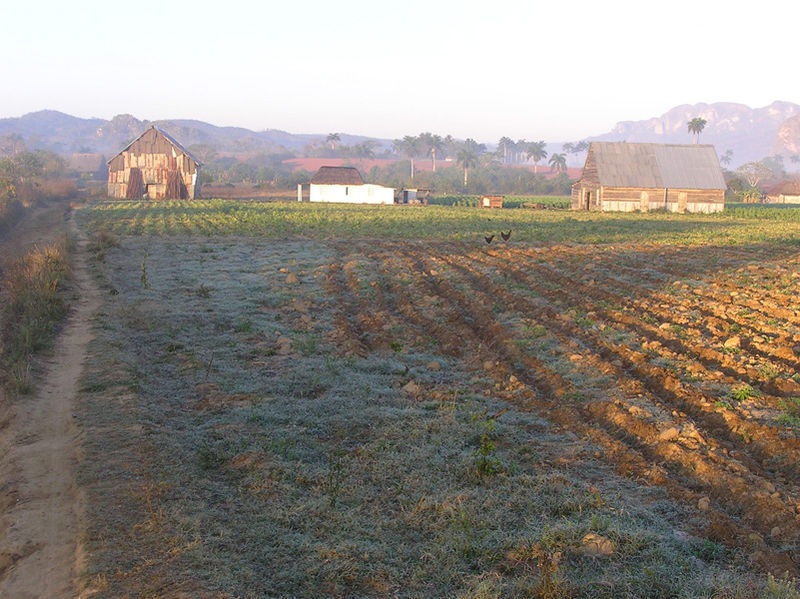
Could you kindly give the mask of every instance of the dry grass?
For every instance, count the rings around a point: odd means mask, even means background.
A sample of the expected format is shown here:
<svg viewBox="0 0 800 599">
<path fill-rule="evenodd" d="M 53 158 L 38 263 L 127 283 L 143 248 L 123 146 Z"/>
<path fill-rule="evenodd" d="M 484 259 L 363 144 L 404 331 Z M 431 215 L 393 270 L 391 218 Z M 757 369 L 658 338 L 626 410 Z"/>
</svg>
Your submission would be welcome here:
<svg viewBox="0 0 800 599">
<path fill-rule="evenodd" d="M 33 248 L 19 258 L 6 258 L 0 273 L 4 303 L 0 322 L 2 333 L 0 340 L 0 359 L 2 382 L 10 389 L 17 392 L 28 392 L 32 389 L 31 370 L 31 358 L 34 352 L 43 348 L 51 338 L 54 325 L 61 320 L 67 310 L 62 288 L 64 280 L 69 274 L 68 255 L 69 242 L 65 239 L 61 243 Z"/>
</svg>

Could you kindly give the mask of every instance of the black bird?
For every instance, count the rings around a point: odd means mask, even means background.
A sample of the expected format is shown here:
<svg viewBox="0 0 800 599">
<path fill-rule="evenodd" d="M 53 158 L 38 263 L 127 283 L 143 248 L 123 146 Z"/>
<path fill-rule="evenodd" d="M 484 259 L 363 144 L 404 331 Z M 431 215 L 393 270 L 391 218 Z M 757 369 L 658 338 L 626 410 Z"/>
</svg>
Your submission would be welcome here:
<svg viewBox="0 0 800 599">
<path fill-rule="evenodd" d="M 501 236 L 504 241 L 508 241 L 511 235 L 511 230 L 509 230 L 508 233 L 505 233 L 501 232 Z"/>
<path fill-rule="evenodd" d="M 489 236 L 485 236 L 484 238 L 487 244 L 491 244 L 491 243 L 494 238 L 494 234 L 493 234 Z"/>
</svg>

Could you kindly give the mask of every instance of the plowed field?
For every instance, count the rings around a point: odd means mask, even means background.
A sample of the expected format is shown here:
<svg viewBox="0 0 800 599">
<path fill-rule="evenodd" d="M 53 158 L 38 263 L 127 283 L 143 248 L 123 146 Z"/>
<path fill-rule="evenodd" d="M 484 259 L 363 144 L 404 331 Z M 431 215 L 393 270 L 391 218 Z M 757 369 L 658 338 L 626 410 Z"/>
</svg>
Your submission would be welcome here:
<svg viewBox="0 0 800 599">
<path fill-rule="evenodd" d="M 490 361 L 495 380 L 516 379 L 510 389 L 501 386 L 498 393 L 519 408 L 530 409 L 599 443 L 621 472 L 665 486 L 675 498 L 701 504 L 711 517 L 707 535 L 714 540 L 738 544 L 765 541 L 757 557 L 767 568 L 795 571 L 794 552 L 800 531 L 798 484 L 800 440 L 797 435 L 798 357 L 800 350 L 800 300 L 796 294 L 800 270 L 796 250 L 721 248 L 656 249 L 579 247 L 475 249 L 462 243 L 341 243 L 330 267 L 328 290 L 339 302 L 342 341 L 361 354 L 388 347 L 392 339 L 428 340 L 444 351 L 476 365 Z"/>
</svg>

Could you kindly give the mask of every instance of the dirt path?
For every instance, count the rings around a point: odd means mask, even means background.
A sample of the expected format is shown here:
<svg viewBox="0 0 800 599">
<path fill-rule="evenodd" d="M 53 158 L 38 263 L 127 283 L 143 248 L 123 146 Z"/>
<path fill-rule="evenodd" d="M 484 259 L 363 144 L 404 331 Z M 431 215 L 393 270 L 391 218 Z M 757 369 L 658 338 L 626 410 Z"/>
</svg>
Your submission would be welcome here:
<svg viewBox="0 0 800 599">
<path fill-rule="evenodd" d="M 73 406 L 86 349 L 91 336 L 90 319 L 100 305 L 99 295 L 87 270 L 85 257 L 87 241 L 79 236 L 74 259 L 74 278 L 80 297 L 54 344 L 52 357 L 45 362 L 44 376 L 33 396 L 17 398 L 12 404 L 10 422 L 0 434 L 0 447 L 11 447 L 0 467 L 0 488 L 6 496 L 8 505 L 0 518 L 0 597 L 10 599 L 75 597 L 74 579 L 80 567 L 79 540 L 83 517 L 83 499 L 74 479 L 79 453 L 79 432 L 73 418 Z M 73 219 L 70 224 L 73 232 L 77 232 Z"/>
</svg>

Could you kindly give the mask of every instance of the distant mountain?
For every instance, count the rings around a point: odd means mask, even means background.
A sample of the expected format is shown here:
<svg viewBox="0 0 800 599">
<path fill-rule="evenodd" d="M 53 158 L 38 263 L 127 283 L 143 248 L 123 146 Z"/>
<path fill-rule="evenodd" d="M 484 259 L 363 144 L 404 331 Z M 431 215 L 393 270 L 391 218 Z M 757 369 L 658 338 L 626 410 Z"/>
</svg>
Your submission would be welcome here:
<svg viewBox="0 0 800 599">
<path fill-rule="evenodd" d="M 774 154 L 786 145 L 776 144 L 777 137 L 786 121 L 800 115 L 800 105 L 777 101 L 765 107 L 753 109 L 743 104 L 725 103 L 682 105 L 674 108 L 661 116 L 642 121 L 619 122 L 611 132 L 589 139 L 600 141 L 619 141 L 665 143 L 691 143 L 695 140 L 687 131 L 687 122 L 695 117 L 704 118 L 708 122 L 700 135 L 700 143 L 713 144 L 720 156 L 728 150 L 733 150 L 732 167 L 751 161 L 755 161 Z M 800 147 L 800 135 L 793 137 L 796 147 Z"/>
<path fill-rule="evenodd" d="M 14 133 L 22 137 L 28 149 L 47 149 L 61 154 L 94 153 L 112 157 L 151 125 L 159 126 L 187 147 L 204 145 L 218 154 L 240 156 L 284 151 L 299 152 L 307 145 L 324 141 L 326 134 L 295 134 L 273 129 L 258 132 L 238 127 L 221 127 L 195 120 L 140 120 L 131 115 L 118 115 L 109 121 L 95 118 L 83 119 L 49 109 L 18 117 L 0 119 L 0 138 Z M 590 141 L 620 141 L 666 143 L 692 143 L 693 137 L 687 132 L 687 122 L 697 116 L 708 122 L 700 137 L 700 143 L 713 144 L 720 156 L 728 150 L 734 151 L 730 168 L 775 154 L 782 154 L 787 158 L 800 152 L 800 105 L 777 101 L 765 107 L 754 109 L 742 104 L 724 103 L 681 105 L 660 116 L 645 120 L 620 122 L 609 133 L 589 138 Z M 373 138 L 383 148 L 391 146 L 391 140 L 357 136 L 340 133 L 340 144 L 352 145 Z M 561 152 L 561 144 L 548 143 L 548 153 Z"/>
<path fill-rule="evenodd" d="M 796 115 L 786 120 L 779 129 L 772 146 L 772 154 L 775 155 L 779 154 L 789 158 L 800 155 L 800 115 Z"/>
<path fill-rule="evenodd" d="M 89 152 L 113 156 L 152 125 L 158 126 L 174 137 L 185 147 L 201 144 L 212 146 L 215 151 L 222 154 L 248 154 L 287 151 L 298 151 L 308 144 L 324 140 L 326 136 L 321 134 L 294 134 L 274 129 L 257 132 L 243 128 L 233 127 L 220 127 L 196 120 L 162 120 L 154 121 L 140 120 L 131 115 L 119 115 L 110 120 L 80 118 L 56 111 L 46 110 L 27 114 L 21 117 L 0 119 L 0 137 L 11 134 L 23 136 L 27 149 L 46 149 L 62 154 Z M 350 144 L 363 142 L 367 137 L 340 134 L 342 142 Z"/>
</svg>

